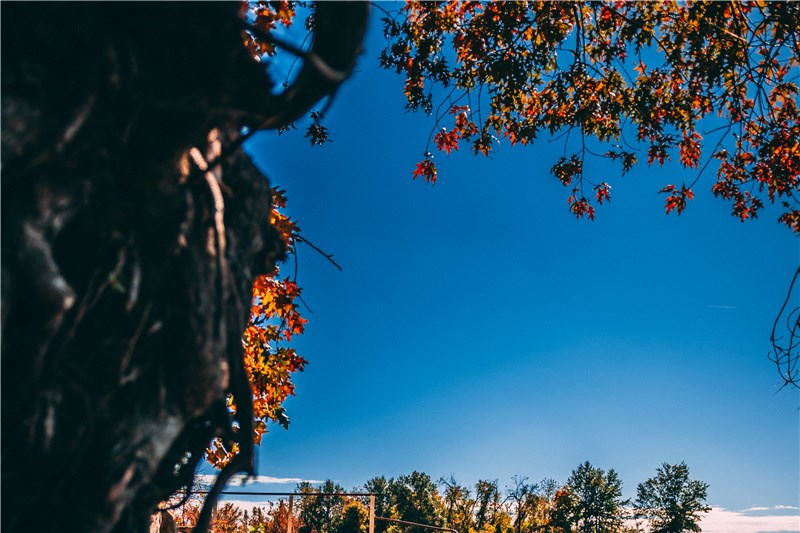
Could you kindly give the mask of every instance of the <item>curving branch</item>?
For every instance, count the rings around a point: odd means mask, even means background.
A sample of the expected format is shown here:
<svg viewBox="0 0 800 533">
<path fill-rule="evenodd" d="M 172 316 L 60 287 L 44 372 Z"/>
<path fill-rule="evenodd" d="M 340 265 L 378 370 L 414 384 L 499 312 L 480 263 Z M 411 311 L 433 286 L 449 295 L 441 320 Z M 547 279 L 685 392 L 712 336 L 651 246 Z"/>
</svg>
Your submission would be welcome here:
<svg viewBox="0 0 800 533">
<path fill-rule="evenodd" d="M 361 52 L 363 39 L 366 29 L 370 5 L 365 2 L 318 2 L 316 6 L 314 36 L 311 48 L 308 52 L 304 52 L 270 34 L 264 33 L 255 28 L 247 28 L 260 38 L 273 43 L 303 58 L 303 65 L 295 81 L 273 102 L 269 102 L 265 114 L 267 118 L 259 127 L 265 129 L 276 129 L 290 124 L 302 116 L 321 99 L 333 95 L 344 80 L 349 77 Z"/>
<path fill-rule="evenodd" d="M 791 301 L 799 297 L 795 290 L 795 286 L 800 276 L 800 267 L 798 267 L 789 286 L 786 297 L 773 324 L 770 340 L 772 344 L 772 352 L 769 358 L 776 364 L 779 374 L 784 382 L 784 386 L 791 386 L 800 389 L 800 374 L 798 367 L 800 344 L 800 306 L 796 305 L 792 306 Z"/>
</svg>

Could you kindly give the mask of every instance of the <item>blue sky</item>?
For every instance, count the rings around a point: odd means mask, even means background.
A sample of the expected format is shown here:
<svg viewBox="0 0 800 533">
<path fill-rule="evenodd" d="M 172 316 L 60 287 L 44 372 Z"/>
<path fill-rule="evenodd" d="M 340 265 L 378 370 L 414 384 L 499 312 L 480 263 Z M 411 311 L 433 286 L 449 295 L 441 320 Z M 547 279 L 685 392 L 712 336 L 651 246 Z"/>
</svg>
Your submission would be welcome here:
<svg viewBox="0 0 800 533">
<path fill-rule="evenodd" d="M 743 516 L 785 506 L 779 513 L 797 516 L 800 505 L 800 393 L 783 389 L 774 365 L 767 359 L 772 322 L 800 258 L 800 242 L 775 221 L 778 211 L 765 210 L 761 219 L 743 224 L 729 215 L 730 205 L 710 195 L 711 173 L 695 187 L 696 197 L 681 217 L 664 215 L 662 185 L 694 179 L 678 167 L 640 167 L 620 179 L 619 168 L 595 160 L 592 170 L 614 186 L 611 205 L 600 207 L 596 222 L 578 221 L 567 210 L 568 191 L 547 173 L 563 146 L 544 140 L 526 148 L 511 148 L 505 141 L 491 160 L 462 153 L 435 156 L 441 174 L 435 187 L 410 179 L 415 163 L 421 159 L 432 122 L 422 115 L 405 113 L 401 78 L 377 69 L 381 29 L 374 24 L 357 74 L 342 88 L 326 119 L 333 142 L 312 149 L 301 132 L 258 134 L 246 149 L 274 183 L 287 190 L 289 212 L 298 222 L 305 238 L 334 255 L 343 273 L 307 246 L 299 250 L 299 283 L 314 314 L 296 347 L 311 363 L 296 379 L 297 395 L 285 403 L 292 420 L 290 431 L 274 427 L 259 450 L 259 474 L 281 478 L 332 479 L 349 489 L 377 475 L 395 476 L 421 469 L 436 479 L 452 474 L 464 484 L 492 478 L 507 486 L 513 475 L 564 480 L 582 460 L 619 471 L 626 498 L 664 462 L 687 462 L 692 476 L 710 484 L 708 503 Z"/>
</svg>

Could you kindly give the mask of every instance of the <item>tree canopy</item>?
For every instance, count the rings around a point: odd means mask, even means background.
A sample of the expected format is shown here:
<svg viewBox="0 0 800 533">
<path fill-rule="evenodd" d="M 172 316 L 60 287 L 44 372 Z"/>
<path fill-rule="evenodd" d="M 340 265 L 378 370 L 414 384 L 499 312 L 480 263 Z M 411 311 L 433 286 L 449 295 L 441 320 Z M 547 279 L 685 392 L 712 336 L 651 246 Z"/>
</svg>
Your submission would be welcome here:
<svg viewBox="0 0 800 533">
<path fill-rule="evenodd" d="M 665 463 L 657 469 L 657 475 L 638 485 L 635 506 L 637 515 L 649 520 L 652 533 L 681 533 L 702 531 L 699 523 L 702 513 L 707 513 L 711 509 L 705 502 L 707 495 L 708 485 L 700 481 L 690 480 L 688 466 L 682 462 L 674 465 Z"/>
<path fill-rule="evenodd" d="M 505 3 L 408 1 L 401 10 L 382 19 L 388 43 L 380 58 L 382 66 L 404 76 L 408 107 L 434 116 L 436 133 L 431 137 L 438 151 L 447 154 L 465 145 L 475 154 L 491 155 L 501 137 L 513 144 L 530 144 L 541 138 L 564 136 L 564 154 L 554 162 L 550 173 L 570 190 L 569 205 L 575 217 L 595 218 L 595 206 L 611 200 L 611 187 L 605 176 L 593 176 L 589 156 L 619 161 L 623 175 L 643 158 L 649 166 L 675 158 L 687 169 L 685 182 L 663 184 L 666 212 L 682 212 L 695 193 L 692 189 L 709 167 L 717 173 L 710 192 L 732 203 L 732 214 L 742 220 L 756 217 L 766 202 L 779 203 L 784 210 L 778 220 L 800 233 L 800 212 L 796 196 L 800 173 L 797 76 L 800 59 L 797 30 L 800 25 L 800 6 L 790 2 L 511 2 Z M 425 157 L 413 174 L 433 183 L 439 174 L 433 157 L 428 149 Z"/>
<path fill-rule="evenodd" d="M 623 522 L 623 508 L 628 502 L 622 499 L 622 483 L 616 472 L 612 469 L 606 472 L 586 461 L 573 470 L 565 486 L 556 496 L 555 513 L 555 523 L 568 532 L 593 533 L 607 532 L 611 533 L 621 529 Z"/>
<path fill-rule="evenodd" d="M 456 530 L 460 533 L 534 533 L 538 531 L 546 533 L 624 533 L 644 531 L 630 521 L 635 517 L 620 496 L 622 483 L 613 469 L 606 472 L 585 462 L 574 469 L 566 484 L 547 478 L 537 483 L 527 483 L 527 477 L 515 475 L 504 489 L 499 489 L 498 480 L 477 480 L 473 490 L 458 482 L 453 475 L 441 479 L 437 487 L 426 473 L 417 471 L 394 478 L 376 477 L 353 489 L 353 493 L 376 492 L 375 516 Z M 330 493 L 344 493 L 344 488 L 328 480 L 315 487 L 305 481 L 298 484 L 295 493 L 295 505 L 290 518 L 285 502 L 273 503 L 265 510 L 256 507 L 249 516 L 227 505 L 214 516 L 214 524 L 224 525 L 238 520 L 239 528 L 231 530 L 244 532 L 241 523 L 257 530 L 277 533 L 284 531 L 287 520 L 291 519 L 298 531 L 316 533 L 364 533 L 368 518 L 369 497 L 350 495 L 331 496 Z M 647 518 L 651 532 L 682 532 L 699 531 L 699 515 L 684 514 L 682 519 L 661 519 L 688 511 L 689 507 L 676 509 L 675 502 L 700 502 L 692 507 L 694 514 L 709 511 L 702 503 L 708 485 L 698 481 L 688 481 L 686 464 L 663 465 L 654 477 L 638 485 L 637 518 Z M 397 533 L 429 530 L 415 526 L 376 520 L 376 530 Z M 192 525 L 197 517 L 197 507 L 191 505 L 178 509 L 178 523 Z M 486 522 L 486 508 L 479 501 L 494 500 L 491 523 Z M 224 529 L 215 525 L 214 531 Z M 378 529 L 382 524 L 389 529 Z"/>
</svg>

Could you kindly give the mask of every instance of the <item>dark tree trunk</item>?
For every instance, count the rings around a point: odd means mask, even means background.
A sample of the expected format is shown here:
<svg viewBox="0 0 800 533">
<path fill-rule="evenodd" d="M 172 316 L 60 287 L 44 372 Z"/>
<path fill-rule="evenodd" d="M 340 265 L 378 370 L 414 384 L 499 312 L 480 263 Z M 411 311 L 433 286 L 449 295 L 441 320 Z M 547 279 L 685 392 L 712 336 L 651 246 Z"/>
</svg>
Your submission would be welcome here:
<svg viewBox="0 0 800 533">
<path fill-rule="evenodd" d="M 270 82 L 242 45 L 238 3 L 87 4 L 3 3 L 2 14 L 2 530 L 9 532 L 26 530 L 98 532 L 142 530 L 155 505 L 186 483 L 212 436 L 230 434 L 231 420 L 224 406 L 226 392 L 242 390 L 241 342 L 254 276 L 270 271 L 283 252 L 274 229 L 269 226 L 270 194 L 268 183 L 239 150 L 205 173 L 203 159 L 189 156 L 194 146 L 210 161 L 219 149 L 237 140 L 241 126 L 255 127 L 283 112 L 293 119 L 313 102 L 270 97 Z M 342 68 L 348 73 L 363 33 L 349 32 L 350 62 Z M 351 21 L 353 27 L 363 26 L 367 12 L 361 8 Z"/>
</svg>

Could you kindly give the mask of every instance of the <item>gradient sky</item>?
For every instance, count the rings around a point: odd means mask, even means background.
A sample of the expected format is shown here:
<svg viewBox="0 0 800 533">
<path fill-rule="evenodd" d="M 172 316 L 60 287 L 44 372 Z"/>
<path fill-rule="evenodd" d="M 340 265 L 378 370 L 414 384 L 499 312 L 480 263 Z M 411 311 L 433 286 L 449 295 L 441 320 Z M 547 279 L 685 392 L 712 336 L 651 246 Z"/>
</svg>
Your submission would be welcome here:
<svg viewBox="0 0 800 533">
<path fill-rule="evenodd" d="M 274 427 L 259 450 L 259 474 L 281 478 L 332 479 L 349 489 L 377 475 L 396 476 L 420 469 L 435 478 L 452 475 L 470 486 L 480 479 L 499 479 L 502 488 L 516 475 L 564 481 L 582 460 L 620 473 L 626 498 L 664 462 L 687 462 L 692 477 L 710 483 L 708 504 L 754 518 L 783 505 L 800 532 L 800 424 L 800 393 L 784 388 L 768 356 L 770 330 L 800 256 L 799 240 L 776 222 L 777 211 L 765 210 L 760 220 L 743 224 L 730 216 L 730 205 L 710 195 L 711 171 L 695 188 L 697 195 L 682 216 L 665 216 L 660 187 L 695 177 L 676 166 L 637 169 L 620 179 L 618 167 L 593 160 L 589 172 L 613 185 L 612 204 L 599 208 L 596 222 L 578 221 L 567 210 L 568 190 L 547 173 L 564 148 L 562 142 L 541 141 L 524 149 L 502 143 L 492 160 L 463 153 L 436 156 L 440 181 L 434 186 L 410 179 L 434 123 L 422 115 L 405 113 L 401 78 L 377 69 L 381 27 L 374 23 L 358 71 L 339 93 L 325 121 L 333 142 L 312 149 L 300 129 L 288 134 L 259 133 L 246 149 L 274 183 L 287 190 L 289 212 L 299 223 L 304 237 L 335 256 L 342 273 L 309 247 L 299 248 L 298 282 L 311 309 L 307 331 L 294 345 L 311 363 L 296 379 L 297 395 L 284 404 L 292 420 L 290 431 Z M 767 531 L 768 525 L 734 528 L 729 531 Z"/>
</svg>

